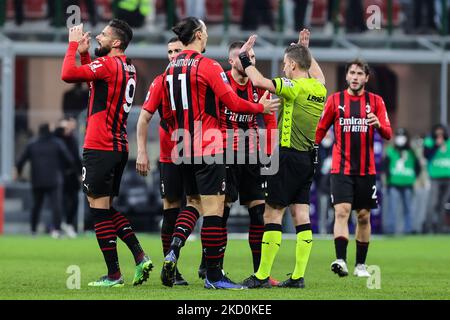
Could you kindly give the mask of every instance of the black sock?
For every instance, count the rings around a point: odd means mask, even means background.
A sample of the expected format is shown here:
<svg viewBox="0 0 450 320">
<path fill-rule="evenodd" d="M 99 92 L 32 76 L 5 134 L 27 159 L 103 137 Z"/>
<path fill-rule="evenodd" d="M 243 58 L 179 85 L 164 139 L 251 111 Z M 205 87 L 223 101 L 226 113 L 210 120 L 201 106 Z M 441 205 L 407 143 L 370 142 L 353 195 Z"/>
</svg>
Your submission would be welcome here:
<svg viewBox="0 0 450 320">
<path fill-rule="evenodd" d="M 169 250 L 172 236 L 173 233 L 175 228 L 176 220 L 180 211 L 180 208 L 170 208 L 172 209 L 167 209 L 163 210 L 163 220 L 161 230 L 161 236 L 163 251 L 164 256 L 166 256 Z"/>
<path fill-rule="evenodd" d="M 213 282 L 218 281 L 222 277 L 222 273 L 220 265 L 220 262 L 224 255 L 223 251 L 225 243 L 224 235 L 224 231 L 222 227 L 222 217 L 218 216 L 205 216 L 203 219 L 203 225 L 201 231 L 201 235 L 202 247 L 204 248 L 206 264 L 207 268 L 207 276 L 208 280 Z"/>
<path fill-rule="evenodd" d="M 264 232 L 264 221 L 263 216 L 264 214 L 265 204 L 260 204 L 248 209 L 250 217 L 249 233 L 249 237 L 248 241 L 252 253 L 253 265 L 254 272 L 256 273 L 258 269 L 260 263 L 261 255 L 261 244 Z"/>
<path fill-rule="evenodd" d="M 114 225 L 116 232 L 117 236 L 126 244 L 134 256 L 135 262 L 137 264 L 141 263 L 145 255 L 145 254 L 135 234 L 132 229 L 131 225 L 128 219 L 122 214 L 112 207 L 111 206 L 110 211 L 112 217 L 112 221 Z"/>
<path fill-rule="evenodd" d="M 172 239 L 169 251 L 173 250 L 177 258 L 179 258 L 180 250 L 182 246 L 184 246 L 185 242 L 189 236 L 192 232 L 199 217 L 198 210 L 191 206 L 188 206 L 179 213 L 176 222 L 174 231 L 172 235 Z"/>
<path fill-rule="evenodd" d="M 94 227 L 98 243 L 104 257 L 104 259 L 108 269 L 108 277 L 112 279 L 116 279 L 120 278 L 120 271 L 117 250 L 117 237 L 115 228 L 111 218 L 110 209 L 102 209 L 90 208 L 90 211 L 93 216 L 94 220 Z"/>
<path fill-rule="evenodd" d="M 225 254 L 225 252 L 227 244 L 227 221 L 229 217 L 231 208 L 225 205 L 222 219 L 222 226 L 224 234 L 225 240 L 224 238 L 225 243 L 224 245 L 223 254 Z M 221 269 L 223 269 L 224 257 L 224 255 L 221 259 L 220 264 Z"/>
<path fill-rule="evenodd" d="M 356 241 L 356 264 L 365 264 L 366 259 L 368 250 L 369 242 L 361 242 L 357 240 Z"/>
<path fill-rule="evenodd" d="M 339 259 L 346 261 L 347 251 L 348 239 L 344 237 L 338 237 L 334 239 L 335 244 L 336 258 Z"/>
</svg>

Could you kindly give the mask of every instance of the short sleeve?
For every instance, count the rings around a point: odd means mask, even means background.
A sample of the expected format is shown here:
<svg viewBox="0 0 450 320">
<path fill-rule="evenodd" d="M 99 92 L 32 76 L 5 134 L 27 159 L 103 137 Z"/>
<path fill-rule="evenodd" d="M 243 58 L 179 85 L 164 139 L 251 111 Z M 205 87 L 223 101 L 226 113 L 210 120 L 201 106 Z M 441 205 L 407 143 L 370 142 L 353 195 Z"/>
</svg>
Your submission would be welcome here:
<svg viewBox="0 0 450 320">
<path fill-rule="evenodd" d="M 212 89 L 217 97 L 219 98 L 228 93 L 233 91 L 230 85 L 226 74 L 223 69 L 218 62 L 210 59 L 204 59 L 206 60 L 202 67 L 202 74 L 206 80 L 209 85 Z"/>
<path fill-rule="evenodd" d="M 142 107 L 142 108 L 150 113 L 155 113 L 157 109 L 161 106 L 162 102 L 162 93 L 164 88 L 163 85 L 163 78 L 161 75 L 154 79 L 154 80 L 150 86 L 149 87 L 147 94 L 146 99 Z"/>
<path fill-rule="evenodd" d="M 288 100 L 293 100 L 298 94 L 298 88 L 296 88 L 295 82 L 292 80 L 285 78 L 274 78 L 272 81 L 275 87 L 275 94 Z"/>
</svg>

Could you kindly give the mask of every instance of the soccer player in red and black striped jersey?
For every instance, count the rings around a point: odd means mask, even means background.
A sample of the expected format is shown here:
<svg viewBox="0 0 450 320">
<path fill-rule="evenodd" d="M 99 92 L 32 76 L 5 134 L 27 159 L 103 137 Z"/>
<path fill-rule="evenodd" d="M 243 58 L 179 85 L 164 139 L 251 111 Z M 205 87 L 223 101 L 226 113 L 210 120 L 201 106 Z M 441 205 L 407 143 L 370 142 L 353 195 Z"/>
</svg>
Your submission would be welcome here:
<svg viewBox="0 0 450 320">
<path fill-rule="evenodd" d="M 222 221 L 225 186 L 225 167 L 223 163 L 223 140 L 220 122 L 221 106 L 220 101 L 233 111 L 249 113 L 271 113 L 279 105 L 278 101 L 267 99 L 267 93 L 257 103 L 252 103 L 238 97 L 229 84 L 225 73 L 219 63 L 202 55 L 205 50 L 208 36 L 204 22 L 191 16 L 182 20 L 172 29 L 186 48 L 169 64 L 164 76 L 165 93 L 163 101 L 163 116 L 173 128 L 175 137 L 182 139 L 172 153 L 173 162 L 181 164 L 185 192 L 187 196 L 187 208 L 192 214 L 178 218 L 169 252 L 165 257 L 161 279 L 164 285 L 173 286 L 175 270 L 181 248 L 190 234 L 200 213 L 204 215 L 201 233 L 202 245 L 204 249 L 207 268 L 205 287 L 212 289 L 242 289 L 243 287 L 230 281 L 222 272 L 220 265 L 225 243 L 225 237 Z"/>
<path fill-rule="evenodd" d="M 128 113 L 131 108 L 136 87 L 136 71 L 124 52 L 133 36 L 133 32 L 127 23 L 117 19 L 113 19 L 96 38 L 100 46 L 95 49 L 95 53 L 99 58 L 91 62 L 89 54 L 90 40 L 89 32 L 83 33 L 83 24 L 71 28 L 69 32 L 69 46 L 64 59 L 61 76 L 62 80 L 69 83 L 88 82 L 90 87 L 90 97 L 87 112 L 86 135 L 83 149 L 83 167 L 82 171 L 83 189 L 87 196 L 92 214 L 95 222 L 95 230 L 98 242 L 108 268 L 108 274 L 93 282 L 89 283 L 90 286 L 113 287 L 123 286 L 124 282 L 120 271 L 116 245 L 117 236 L 125 242 L 134 256 L 136 264 L 136 271 L 133 281 L 133 285 L 139 285 L 146 281 L 152 268 L 152 262 L 144 252 L 127 218 L 111 206 L 113 198 L 118 195 L 122 175 L 128 159 L 128 145 L 126 128 Z M 76 54 L 78 50 L 82 65 L 76 66 Z"/>
<path fill-rule="evenodd" d="M 137 125 L 137 149 L 136 170 L 141 176 L 146 176 L 150 169 L 150 165 L 147 150 L 147 137 L 148 127 L 154 113 L 158 111 L 160 118 L 159 136 L 160 142 L 160 157 L 159 161 L 160 175 L 160 186 L 161 196 L 163 200 L 163 218 L 161 230 L 161 237 L 164 256 L 168 253 L 177 218 L 179 214 L 186 215 L 190 213 L 183 210 L 180 214 L 180 209 L 183 196 L 183 189 L 181 167 L 171 162 L 171 152 L 175 144 L 171 139 L 171 132 L 168 125 L 162 116 L 162 99 L 164 86 L 163 83 L 163 74 L 156 77 L 150 85 L 146 99 L 141 110 Z M 172 37 L 167 44 L 167 52 L 169 61 L 172 61 L 182 50 L 183 46 L 177 37 Z M 174 285 L 189 285 L 182 276 L 176 268 Z"/>
<path fill-rule="evenodd" d="M 257 271 L 261 256 L 261 243 L 264 230 L 264 222 L 263 217 L 265 205 L 263 188 L 264 180 L 261 174 L 261 164 L 257 161 L 259 152 L 271 153 L 271 130 L 277 130 L 277 124 L 275 114 L 267 114 L 258 119 L 259 115 L 234 112 L 224 106 L 221 110 L 221 119 L 222 131 L 224 138 L 225 152 L 234 159 L 234 164 L 226 164 L 226 191 L 224 213 L 222 218 L 223 228 L 227 237 L 227 230 L 226 226 L 232 203 L 239 199 L 240 203 L 248 208 L 250 218 L 249 233 L 249 243 L 252 254 L 254 271 Z M 252 102 L 257 102 L 264 95 L 264 90 L 254 86 L 245 73 L 239 58 L 239 50 L 244 45 L 245 41 L 236 41 L 229 46 L 228 61 L 232 69 L 226 72 L 226 76 L 233 90 L 239 97 Z M 267 143 L 263 145 L 266 149 L 260 150 L 260 143 L 258 120 L 264 122 L 263 127 L 266 131 Z M 199 271 L 199 276 L 205 279 L 206 268 L 203 255 Z M 252 64 L 256 64 L 254 49 L 250 49 L 249 56 Z M 238 163 L 238 156 L 242 156 L 244 163 Z M 278 284 L 275 280 L 271 279 L 273 285 Z M 256 160 L 251 163 L 250 159 Z"/>
<path fill-rule="evenodd" d="M 331 180 L 331 198 L 335 211 L 334 237 L 336 254 L 336 259 L 331 265 L 332 271 L 342 277 L 348 275 L 346 256 L 349 235 L 348 220 L 352 210 L 357 210 L 356 243 L 356 260 L 354 274 L 359 277 L 370 277 L 365 264 L 371 231 L 370 220 L 370 209 L 377 208 L 376 172 L 373 146 L 375 129 L 379 132 L 382 137 L 389 140 L 392 133 L 388 116 L 383 99 L 379 96 L 365 90 L 365 86 L 369 79 L 369 66 L 364 62 L 358 59 L 349 63 L 346 67 L 346 79 L 348 87 L 345 91 L 335 93 L 328 98 L 324 111 L 316 132 L 316 144 L 320 143 L 331 125 L 334 125 L 335 140 L 332 157 Z"/>
</svg>

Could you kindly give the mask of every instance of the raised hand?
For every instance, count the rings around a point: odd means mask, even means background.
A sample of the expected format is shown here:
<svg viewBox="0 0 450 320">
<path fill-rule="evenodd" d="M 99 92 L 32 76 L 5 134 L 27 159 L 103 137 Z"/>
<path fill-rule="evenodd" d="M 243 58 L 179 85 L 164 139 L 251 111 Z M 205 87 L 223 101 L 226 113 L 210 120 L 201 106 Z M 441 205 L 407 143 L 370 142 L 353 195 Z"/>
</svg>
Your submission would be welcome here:
<svg viewBox="0 0 450 320">
<path fill-rule="evenodd" d="M 311 32 L 307 29 L 304 29 L 300 31 L 299 36 L 298 44 L 299 44 L 307 48 L 309 47 L 310 33 Z"/>
<path fill-rule="evenodd" d="M 257 37 L 257 35 L 251 35 L 247 41 L 241 48 L 239 52 L 239 54 L 244 53 L 244 52 L 248 53 L 249 50 L 252 49 L 256 41 Z"/>
<path fill-rule="evenodd" d="M 88 52 L 90 47 L 90 41 L 91 37 L 90 36 L 90 32 L 84 32 L 82 38 L 79 42 L 78 51 L 81 54 Z"/>
<path fill-rule="evenodd" d="M 70 28 L 69 31 L 69 42 L 76 41 L 74 42 L 79 42 L 82 40 L 83 36 L 83 24 L 81 24 Z"/>
<path fill-rule="evenodd" d="M 266 90 L 261 98 L 260 97 L 259 103 L 263 104 L 264 108 L 264 114 L 272 114 L 272 113 L 277 111 L 280 104 L 280 103 L 279 99 L 267 99 L 269 92 L 270 91 Z"/>
</svg>

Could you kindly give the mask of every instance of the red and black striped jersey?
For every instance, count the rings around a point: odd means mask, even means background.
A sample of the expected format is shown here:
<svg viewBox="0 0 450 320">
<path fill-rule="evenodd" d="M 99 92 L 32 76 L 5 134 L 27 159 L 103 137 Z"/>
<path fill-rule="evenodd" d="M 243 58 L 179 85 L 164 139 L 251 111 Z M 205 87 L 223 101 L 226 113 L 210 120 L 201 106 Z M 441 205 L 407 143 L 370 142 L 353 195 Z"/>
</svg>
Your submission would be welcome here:
<svg viewBox="0 0 450 320">
<path fill-rule="evenodd" d="M 62 79 L 67 82 L 88 82 L 90 87 L 89 102 L 87 114 L 85 142 L 83 147 L 86 149 L 92 149 L 110 151 L 128 152 L 128 146 L 126 126 L 127 126 L 127 117 L 132 105 L 136 87 L 136 71 L 134 66 L 128 62 L 127 57 L 123 55 L 110 57 L 110 56 L 101 57 L 91 62 L 88 54 L 82 55 L 81 60 L 83 66 L 76 66 L 75 56 L 79 44 L 75 42 L 70 42 L 69 47 L 64 60 L 62 71 Z"/>
<path fill-rule="evenodd" d="M 256 153 L 259 149 L 258 123 L 257 118 L 260 115 L 234 112 L 225 106 L 221 110 L 221 118 L 222 132 L 224 136 L 224 148 L 232 148 L 233 151 L 241 151 L 244 147 L 246 153 Z M 256 103 L 263 95 L 265 90 L 254 87 L 249 79 L 245 85 L 242 85 L 235 81 L 230 70 L 226 74 L 228 80 L 233 90 L 241 98 Z M 271 130 L 277 129 L 276 114 L 263 114 L 263 120 L 265 125 L 267 141 L 266 146 L 266 153 L 271 154 Z M 245 133 L 245 135 L 239 134 L 239 128 L 241 133 Z M 269 94 L 267 98 L 271 98 Z"/>
<path fill-rule="evenodd" d="M 162 75 L 157 76 L 149 87 L 145 102 L 142 107 L 145 110 L 152 114 L 158 111 L 160 118 L 159 136 L 160 142 L 160 162 L 171 162 L 171 152 L 175 145 L 175 141 L 171 141 L 171 132 L 169 127 L 166 121 L 164 120 L 162 112 L 162 106 L 164 85 L 163 81 L 164 81 L 163 73 Z"/>
<path fill-rule="evenodd" d="M 251 103 L 239 98 L 230 86 L 225 73 L 219 63 L 212 59 L 205 57 L 196 51 L 190 50 L 184 50 L 177 55 L 176 59 L 170 62 L 164 76 L 164 81 L 163 116 L 173 127 L 179 138 L 183 135 L 183 152 L 176 153 L 185 157 L 198 157 L 223 153 L 223 141 L 221 132 L 220 115 L 221 101 L 230 108 L 236 111 L 251 113 L 263 113 L 263 105 Z"/>
<path fill-rule="evenodd" d="M 333 146 L 331 174 L 359 175 L 362 176 L 376 174 L 375 162 L 373 146 L 374 144 L 374 126 L 368 126 L 367 114 L 372 112 L 378 117 L 381 127 L 377 129 L 383 138 L 390 140 L 392 132 L 389 119 L 383 99 L 378 95 L 365 91 L 359 96 L 351 96 L 346 89 L 345 91 L 335 93 L 328 98 L 324 111 L 316 132 L 316 143 L 320 143 L 331 125 L 334 125 L 335 142 Z"/>
</svg>

